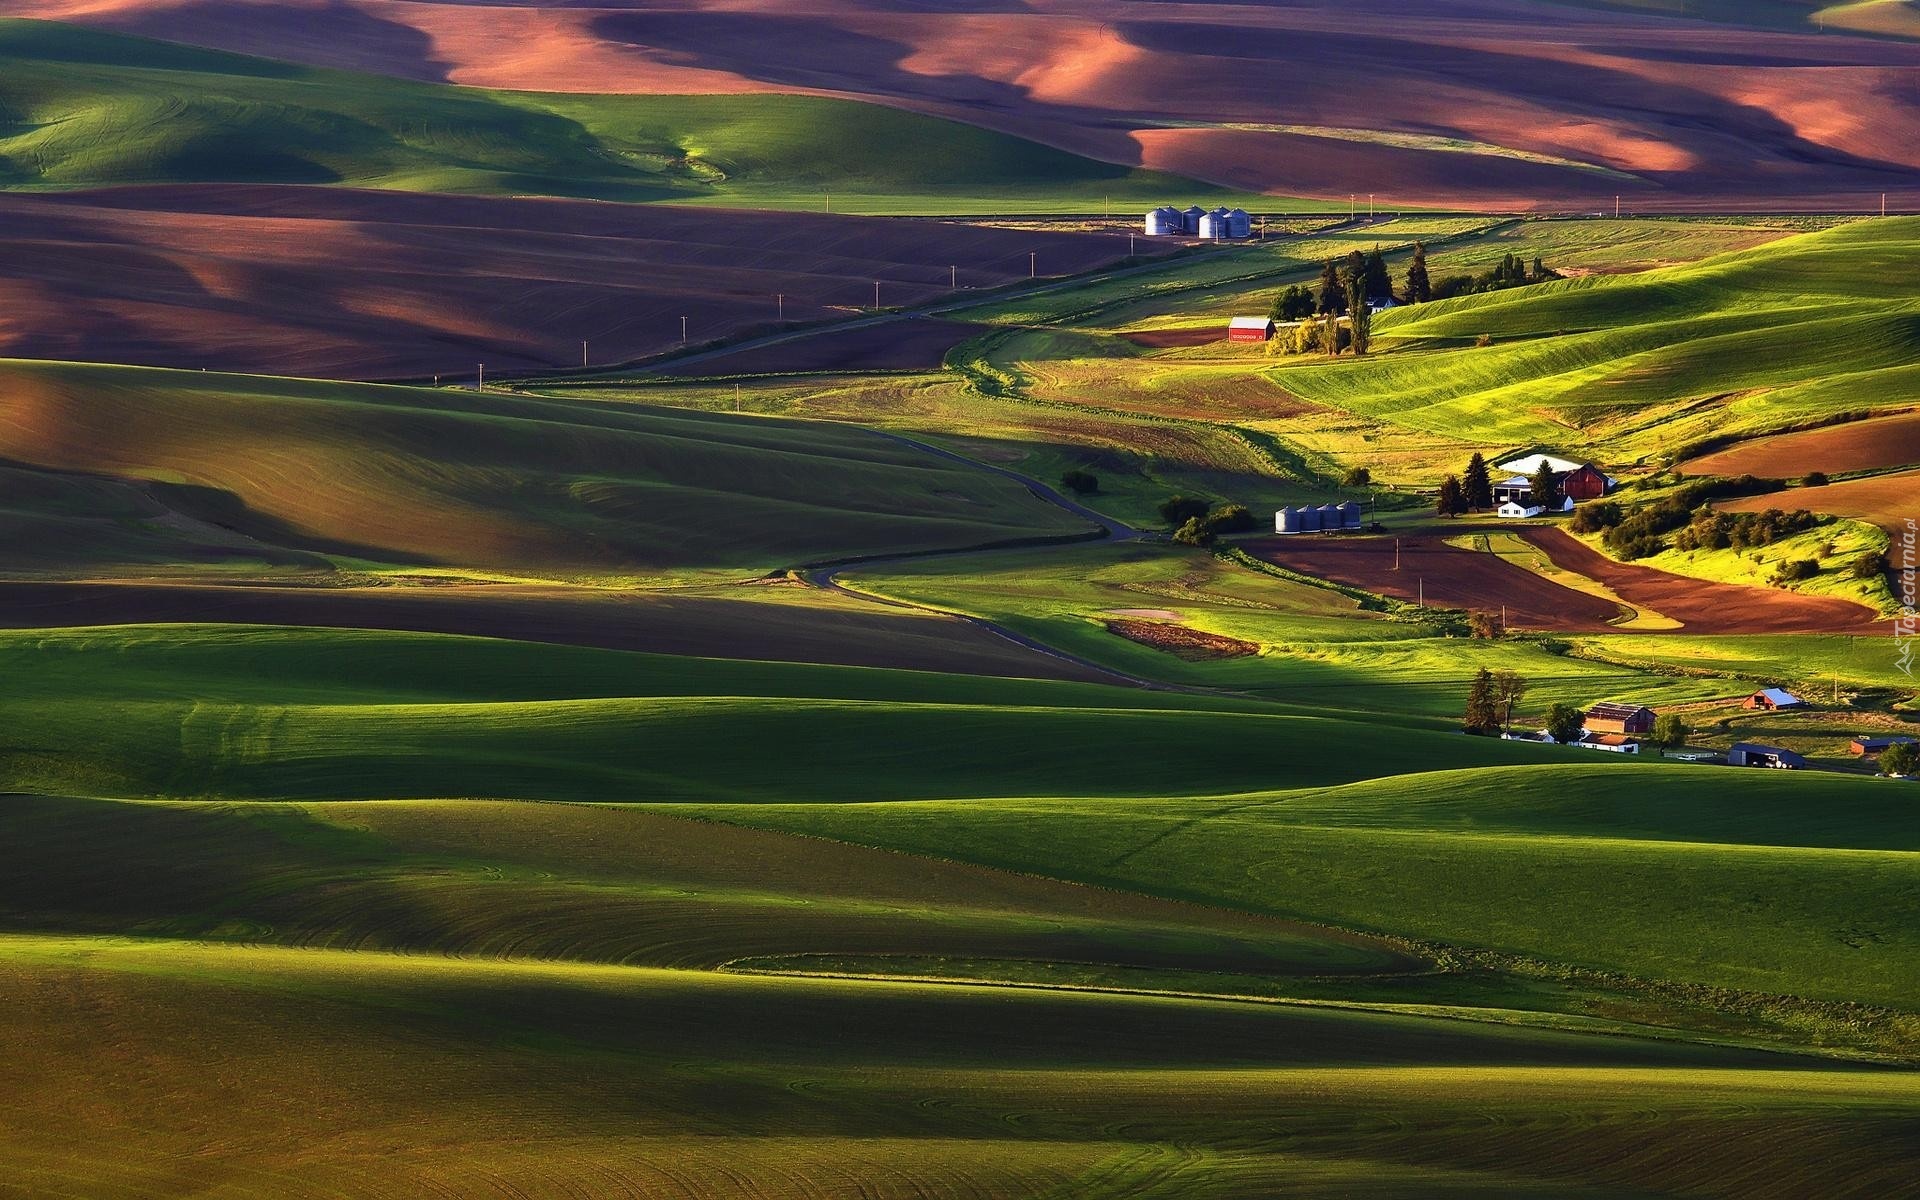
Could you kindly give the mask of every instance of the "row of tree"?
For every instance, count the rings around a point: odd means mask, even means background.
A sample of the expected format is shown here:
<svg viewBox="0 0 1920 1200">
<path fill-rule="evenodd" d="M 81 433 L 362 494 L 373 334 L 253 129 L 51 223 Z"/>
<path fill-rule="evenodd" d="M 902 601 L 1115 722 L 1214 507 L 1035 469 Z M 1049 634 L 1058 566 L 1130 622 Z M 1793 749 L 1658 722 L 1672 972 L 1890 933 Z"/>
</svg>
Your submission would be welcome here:
<svg viewBox="0 0 1920 1200">
<path fill-rule="evenodd" d="M 1463 476 L 1449 475 L 1442 481 L 1436 504 L 1437 514 L 1443 516 L 1455 516 L 1474 511 L 1485 511 L 1494 508 L 1491 474 L 1483 454 L 1476 452 L 1472 455 Z"/>
</svg>

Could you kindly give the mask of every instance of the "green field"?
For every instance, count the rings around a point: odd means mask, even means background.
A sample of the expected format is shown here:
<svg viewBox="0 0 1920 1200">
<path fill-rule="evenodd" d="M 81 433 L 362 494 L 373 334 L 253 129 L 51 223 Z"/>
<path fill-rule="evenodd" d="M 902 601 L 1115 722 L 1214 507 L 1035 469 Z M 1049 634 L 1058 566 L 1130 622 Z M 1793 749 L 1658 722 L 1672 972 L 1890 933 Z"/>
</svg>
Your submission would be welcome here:
<svg viewBox="0 0 1920 1200">
<path fill-rule="evenodd" d="M 313 68 L 40 22 L 0 21 L 0 188 L 65 189 L 145 183 L 226 182 L 329 184 L 422 191 L 554 196 L 820 210 L 831 189 L 833 211 L 853 213 L 1090 212 L 1151 207 L 1175 196 L 1299 211 L 1323 208 L 1319 203 L 1237 195 L 1168 175 L 1107 164 L 976 127 L 860 102 L 797 96 L 594 96 L 488 91 Z"/>
</svg>

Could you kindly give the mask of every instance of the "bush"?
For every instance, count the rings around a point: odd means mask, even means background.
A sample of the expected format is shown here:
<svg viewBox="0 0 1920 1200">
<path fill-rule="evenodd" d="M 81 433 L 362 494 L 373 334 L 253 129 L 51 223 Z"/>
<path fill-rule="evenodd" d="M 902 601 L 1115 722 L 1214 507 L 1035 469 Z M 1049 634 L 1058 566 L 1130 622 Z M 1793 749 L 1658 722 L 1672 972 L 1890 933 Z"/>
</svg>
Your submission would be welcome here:
<svg viewBox="0 0 1920 1200">
<path fill-rule="evenodd" d="M 1477 639 L 1495 639 L 1502 636 L 1503 631 L 1495 614 L 1482 610 L 1473 610 L 1469 615 L 1469 628 L 1471 637 Z"/>
<path fill-rule="evenodd" d="M 1234 533 L 1247 532 L 1258 528 L 1258 524 L 1251 512 L 1244 505 L 1228 504 L 1215 508 L 1207 517 L 1205 523 L 1213 533 Z"/>
<path fill-rule="evenodd" d="M 1189 519 L 1177 529 L 1173 535 L 1173 540 L 1180 544 L 1203 547 L 1211 545 L 1215 539 L 1215 532 L 1202 517 L 1194 517 Z"/>
<path fill-rule="evenodd" d="M 1818 561 L 1810 559 L 1797 559 L 1783 562 L 1777 567 L 1773 582 L 1780 584 L 1802 581 L 1816 577 L 1820 572 Z"/>
<path fill-rule="evenodd" d="M 1870 580 L 1887 574 L 1888 563 L 1884 554 L 1868 553 L 1854 560 L 1847 570 L 1848 577 L 1857 580 Z"/>
<path fill-rule="evenodd" d="M 1824 472 L 1812 471 L 1803 476 L 1800 482 L 1802 487 L 1812 488 L 1826 486 L 1829 481 L 1828 477 Z"/>
<path fill-rule="evenodd" d="M 1611 544 L 1615 554 L 1624 561 L 1632 561 L 1653 556 L 1661 552 L 1663 548 L 1661 541 L 1657 537 L 1641 536 L 1624 539 Z"/>
<path fill-rule="evenodd" d="M 1890 776 L 1910 776 L 1920 773 L 1920 746 L 1912 743 L 1897 743 L 1890 746 L 1879 755 L 1878 764 L 1881 773 Z"/>
<path fill-rule="evenodd" d="M 1061 483 L 1067 490 L 1080 495 L 1093 494 L 1099 492 L 1099 482 L 1096 475 L 1083 470 L 1071 469 L 1061 475 Z"/>
<path fill-rule="evenodd" d="M 1372 481 L 1370 469 L 1362 466 L 1352 468 L 1345 473 L 1342 482 L 1342 486 L 1350 488 L 1361 488 L 1369 486 Z"/>
<path fill-rule="evenodd" d="M 1174 495 L 1161 503 L 1158 508 L 1159 514 L 1169 527 L 1177 529 L 1190 521 L 1204 519 L 1213 505 L 1206 499 L 1182 495 Z"/>
</svg>

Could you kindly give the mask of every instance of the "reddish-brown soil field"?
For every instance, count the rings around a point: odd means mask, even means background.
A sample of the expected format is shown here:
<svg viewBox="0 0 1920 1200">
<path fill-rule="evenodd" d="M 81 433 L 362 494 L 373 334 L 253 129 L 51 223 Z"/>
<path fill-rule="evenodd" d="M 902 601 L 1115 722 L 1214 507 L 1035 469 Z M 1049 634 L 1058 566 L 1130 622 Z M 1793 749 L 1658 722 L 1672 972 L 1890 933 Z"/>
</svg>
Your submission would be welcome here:
<svg viewBox="0 0 1920 1200">
<path fill-rule="evenodd" d="M 774 344 L 702 356 L 683 364 L 670 361 L 657 370 L 661 375 L 685 377 L 745 375 L 776 373 L 805 373 L 937 369 L 951 347 L 986 330 L 986 326 L 921 318 L 868 327 L 828 331 Z"/>
<path fill-rule="evenodd" d="M 11 0 L 8 15 L 48 17 L 299 61 L 480 85 L 579 92 L 814 92 L 870 98 L 1018 132 L 1115 162 L 1138 163 L 1256 190 L 1337 198 L 1373 191 L 1381 202 L 1601 209 L 1621 192 L 1631 207 L 1869 208 L 1887 190 L 1901 208 L 1920 202 L 1920 43 L 1827 30 L 1766 30 L 1524 0 L 1391 0 L 1224 4 L 1214 0 L 968 0 L 937 4 L 910 0 L 437 0 Z M 1324 129 L 1381 130 L 1499 146 L 1543 157 L 1532 159 L 1314 135 Z"/>
<path fill-rule="evenodd" d="M 1780 478 L 1796 478 L 1812 471 L 1836 474 L 1920 464 L 1920 411 L 1820 428 L 1758 438 L 1691 460 L 1681 466 L 1684 473 L 1704 475 L 1755 475 Z"/>
<path fill-rule="evenodd" d="M 1871 609 L 1840 598 L 1802 595 L 1780 590 L 1704 581 L 1611 560 L 1555 527 L 1532 527 L 1521 534 L 1559 566 L 1600 582 L 1631 604 L 1642 605 L 1684 624 L 1686 633 L 1701 634 L 1818 633 L 1886 633 L 1890 628 Z"/>
<path fill-rule="evenodd" d="M 1137 345 L 1152 349 L 1183 348 L 1206 345 L 1225 340 L 1225 329 L 1200 328 L 1196 329 L 1168 329 L 1135 331 L 1122 334 L 1125 339 Z"/>
<path fill-rule="evenodd" d="M 1265 539 L 1246 545 L 1251 554 L 1289 569 L 1408 602 L 1423 598 L 1430 607 L 1499 612 L 1504 604 L 1508 623 L 1513 628 L 1570 632 L 1600 631 L 1620 615 L 1619 605 L 1561 586 L 1499 557 L 1449 545 L 1443 540 L 1449 531 L 1400 537 L 1398 571 L 1394 537 L 1323 537 L 1311 535 Z"/>
<path fill-rule="evenodd" d="M 324 188 L 194 185 L 46 196 L 0 195 L 0 355 L 342 378 L 469 377 L 483 360 L 491 372 L 579 365 L 583 338 L 595 363 L 625 362 L 679 347 L 683 315 L 693 343 L 776 327 L 776 294 L 785 294 L 785 318 L 799 323 L 844 317 L 872 303 L 875 279 L 889 307 L 950 296 L 949 265 L 958 264 L 961 287 L 993 287 L 1027 278 L 1030 250 L 1063 275 L 1124 258 L 1128 240 L 1117 234 L 1036 232 L 932 221 L 626 206 L 591 202 L 434 196 Z"/>
<path fill-rule="evenodd" d="M 1031 651 L 967 622 L 852 603 L 838 606 L 716 595 L 621 594 L 616 596 L 529 588 L 441 586 L 334 589 L 317 587 L 120 583 L 0 582 L 0 628 L 58 628 L 126 624 L 226 623 L 376 629 L 455 634 L 703 657 L 822 663 L 1017 677 L 1110 682 L 1109 678 L 1052 656 Z"/>
<path fill-rule="evenodd" d="M 1846 481 L 1816 488 L 1795 490 L 1789 494 L 1793 507 L 1868 521 L 1898 535 L 1906 531 L 1908 521 L 1920 520 L 1920 469 Z M 1718 503 L 1717 507 L 1733 511 L 1752 511 L 1783 506 L 1778 494 L 1770 497 L 1756 497 Z"/>
<path fill-rule="evenodd" d="M 1110 632 L 1127 640 L 1159 650 L 1189 661 L 1202 661 L 1253 656 L 1261 652 L 1258 644 L 1162 621 L 1123 619 L 1106 621 L 1106 626 Z"/>
<path fill-rule="evenodd" d="M 1394 538 L 1326 538 L 1311 536 L 1264 539 L 1247 546 L 1251 553 L 1287 568 L 1403 600 L 1417 600 L 1422 579 L 1429 606 L 1498 612 L 1504 604 L 1511 627 L 1562 632 L 1603 632 L 1620 611 L 1612 602 L 1561 586 L 1495 556 L 1446 545 L 1443 530 L 1401 538 L 1401 569 L 1395 570 Z M 1521 534 L 1559 566 L 1598 581 L 1631 604 L 1643 606 L 1682 623 L 1689 634 L 1878 632 L 1886 628 L 1871 610 L 1845 600 L 1703 581 L 1610 560 L 1554 527 L 1532 527 Z"/>
</svg>

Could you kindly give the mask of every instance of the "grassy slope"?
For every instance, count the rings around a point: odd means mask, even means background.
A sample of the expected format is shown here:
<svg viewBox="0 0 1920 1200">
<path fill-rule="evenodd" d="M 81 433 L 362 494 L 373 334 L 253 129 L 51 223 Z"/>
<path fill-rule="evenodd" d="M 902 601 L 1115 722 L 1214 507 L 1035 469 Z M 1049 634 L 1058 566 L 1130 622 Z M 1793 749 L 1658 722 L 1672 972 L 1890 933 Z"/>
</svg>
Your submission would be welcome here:
<svg viewBox="0 0 1920 1200">
<path fill-rule="evenodd" d="M 1311 400 L 1417 430 L 1447 433 L 1472 428 L 1481 441 L 1513 445 L 1541 442 L 1623 463 L 1645 458 L 1665 460 L 1703 437 L 1760 432 L 1853 410 L 1910 405 L 1916 397 L 1913 357 L 1920 344 L 1920 311 L 1904 281 L 1920 264 L 1920 219 L 1857 222 L 1680 267 L 1624 277 L 1590 277 L 1404 309 L 1381 318 L 1375 329 L 1392 351 L 1363 362 L 1302 366 L 1279 375 L 1284 386 Z M 1472 346 L 1482 334 L 1494 339 L 1490 347 Z"/>
<path fill-rule="evenodd" d="M 150 509 L 157 499 L 202 523 L 131 522 L 148 537 L 173 539 L 176 558 L 289 558 L 258 543 L 396 564 L 566 575 L 631 576 L 700 567 L 747 571 L 843 555 L 1076 533 L 1086 526 L 1012 483 L 846 428 L 493 395 L 128 368 L 0 362 L 0 455 L 21 464 L 181 486 L 140 492 Z M 68 559 L 152 561 L 155 547 L 124 548 L 135 490 L 96 483 L 92 504 L 32 504 L 18 518 L 28 527 L 59 519 L 73 536 Z M 253 548 L 193 549 L 222 531 L 253 535 Z"/>
<path fill-rule="evenodd" d="M 823 187 L 835 191 L 837 212 L 1096 211 L 1109 199 L 1129 208 L 1212 192 L 1187 180 L 1103 163 L 962 124 L 856 102 L 800 97 L 608 97 L 484 91 L 311 68 L 38 22 L 0 21 L 0 187 L 47 189 L 181 181 L 336 183 L 385 188 L 818 208 Z"/>
</svg>

